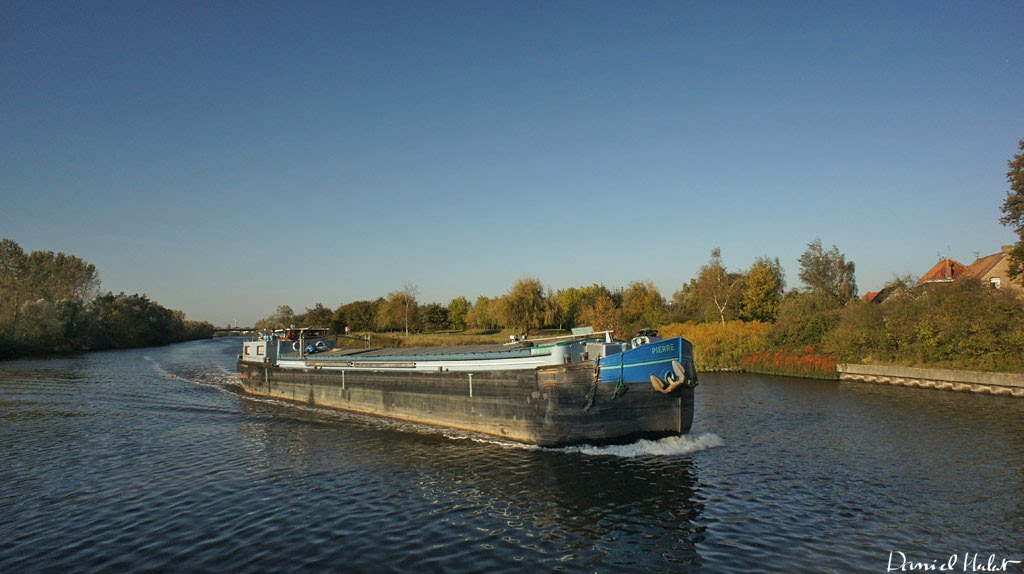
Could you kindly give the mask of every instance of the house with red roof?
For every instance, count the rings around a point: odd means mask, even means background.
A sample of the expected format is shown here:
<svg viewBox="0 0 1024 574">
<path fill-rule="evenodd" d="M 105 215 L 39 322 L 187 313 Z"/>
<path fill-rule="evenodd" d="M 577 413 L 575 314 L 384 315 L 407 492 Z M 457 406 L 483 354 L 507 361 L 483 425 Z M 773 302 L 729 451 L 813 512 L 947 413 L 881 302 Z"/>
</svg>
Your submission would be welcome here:
<svg viewBox="0 0 1024 574">
<path fill-rule="evenodd" d="M 876 302 L 881 291 L 872 291 L 874 292 L 869 292 L 862 296 L 861 299 L 866 302 Z"/>
<path fill-rule="evenodd" d="M 1024 278 L 1011 281 L 1009 274 L 1009 255 L 1013 245 L 1005 245 L 1000 252 L 979 258 L 972 263 L 966 266 L 950 258 L 942 259 L 931 268 L 917 281 L 916 286 L 948 284 L 960 280 L 975 280 L 980 281 L 994 289 L 1008 288 L 1024 292 Z M 868 292 L 862 298 L 865 302 L 881 303 L 897 290 L 897 286 L 888 286 L 877 292 Z"/>
<path fill-rule="evenodd" d="M 940 261 L 927 272 L 917 281 L 916 285 L 921 286 L 926 284 L 945 283 L 950 283 L 962 277 L 967 270 L 967 267 L 952 259 L 947 258 Z"/>
<path fill-rule="evenodd" d="M 1009 255 L 1013 247 L 1011 244 L 1002 247 L 1001 252 L 979 258 L 966 269 L 963 275 L 964 279 L 973 279 L 978 280 L 996 289 L 1007 287 L 1018 290 L 1024 291 L 1023 277 L 1013 282 L 1009 275 Z"/>
<path fill-rule="evenodd" d="M 895 282 L 884 287 L 879 291 L 869 292 L 861 297 L 862 300 L 871 303 L 881 304 L 891 296 L 903 292 L 905 289 L 901 283 Z"/>
<path fill-rule="evenodd" d="M 967 267 L 952 259 L 942 259 L 918 280 L 917 286 L 947 283 L 962 279 L 978 280 L 995 289 L 1007 287 L 1014 289 L 1024 290 L 1020 280 L 1012 282 L 1009 276 L 1009 254 L 1013 245 L 1002 246 L 1001 252 L 979 258 Z"/>
</svg>

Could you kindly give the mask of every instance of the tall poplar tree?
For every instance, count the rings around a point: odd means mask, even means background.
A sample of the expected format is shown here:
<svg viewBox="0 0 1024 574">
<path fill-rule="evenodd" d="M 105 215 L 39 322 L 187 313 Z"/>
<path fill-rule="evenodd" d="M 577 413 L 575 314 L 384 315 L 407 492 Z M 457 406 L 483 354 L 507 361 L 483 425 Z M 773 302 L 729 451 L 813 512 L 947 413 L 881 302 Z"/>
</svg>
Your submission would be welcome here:
<svg viewBox="0 0 1024 574">
<path fill-rule="evenodd" d="M 1007 192 L 1007 197 L 1001 209 L 1004 215 L 1000 220 L 1004 225 L 1011 227 L 1018 236 L 1018 240 L 1010 252 L 1009 267 L 1010 276 L 1015 279 L 1024 276 L 1024 138 L 1019 143 L 1019 152 L 1010 159 L 1008 163 L 1009 169 L 1007 173 L 1007 178 L 1010 188 Z"/>
</svg>

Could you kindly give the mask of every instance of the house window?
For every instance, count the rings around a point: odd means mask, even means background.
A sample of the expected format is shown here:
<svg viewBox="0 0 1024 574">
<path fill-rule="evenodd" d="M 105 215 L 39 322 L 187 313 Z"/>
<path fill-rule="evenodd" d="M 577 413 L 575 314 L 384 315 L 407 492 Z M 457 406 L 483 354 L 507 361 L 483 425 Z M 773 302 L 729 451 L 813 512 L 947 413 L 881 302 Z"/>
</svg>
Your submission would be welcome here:
<svg viewBox="0 0 1024 574">
<path fill-rule="evenodd" d="M 990 284 L 991 288 L 996 289 L 1000 289 L 1001 285 L 1001 283 L 1000 278 L 996 277 L 992 277 L 994 278 L 990 278 Z"/>
</svg>

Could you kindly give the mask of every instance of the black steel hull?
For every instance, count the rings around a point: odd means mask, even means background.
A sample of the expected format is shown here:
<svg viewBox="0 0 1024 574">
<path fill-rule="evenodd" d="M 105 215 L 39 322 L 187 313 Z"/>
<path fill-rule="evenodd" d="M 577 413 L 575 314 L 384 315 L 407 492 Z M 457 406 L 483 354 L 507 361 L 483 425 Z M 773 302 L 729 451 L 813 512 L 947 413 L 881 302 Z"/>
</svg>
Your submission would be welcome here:
<svg viewBox="0 0 1024 574">
<path fill-rule="evenodd" d="M 615 384 L 594 384 L 593 363 L 572 364 L 529 370 L 462 372 L 383 371 L 278 368 L 266 363 L 239 361 L 238 368 L 243 390 L 249 394 L 481 433 L 520 442 L 545 446 L 626 443 L 642 438 L 655 439 L 688 433 L 693 417 L 693 389 L 681 388 L 668 395 L 655 392 L 649 383 L 626 383 L 626 391 L 615 397 Z"/>
</svg>

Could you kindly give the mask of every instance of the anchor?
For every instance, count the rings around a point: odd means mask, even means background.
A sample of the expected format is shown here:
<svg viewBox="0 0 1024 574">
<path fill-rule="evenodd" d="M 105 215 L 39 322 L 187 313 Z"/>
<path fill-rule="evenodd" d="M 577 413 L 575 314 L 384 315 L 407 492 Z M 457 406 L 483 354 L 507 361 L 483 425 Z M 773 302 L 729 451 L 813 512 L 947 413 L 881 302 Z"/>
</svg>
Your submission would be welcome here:
<svg viewBox="0 0 1024 574">
<path fill-rule="evenodd" d="M 688 388 L 695 388 L 698 383 L 694 380 L 691 381 L 687 376 L 684 367 L 676 360 L 672 360 L 672 367 L 673 373 L 668 375 L 667 381 L 664 381 L 656 375 L 652 374 L 650 380 L 653 388 L 658 392 L 665 394 L 670 394 L 680 387 L 685 385 Z"/>
</svg>

